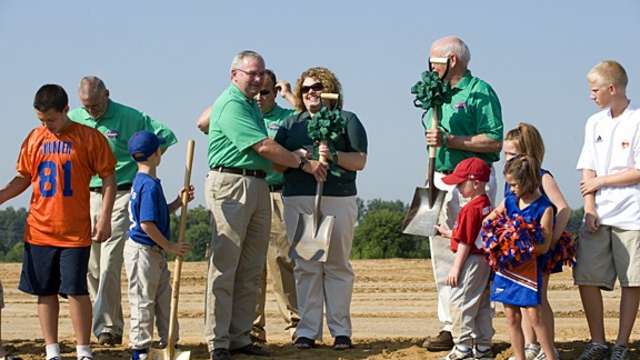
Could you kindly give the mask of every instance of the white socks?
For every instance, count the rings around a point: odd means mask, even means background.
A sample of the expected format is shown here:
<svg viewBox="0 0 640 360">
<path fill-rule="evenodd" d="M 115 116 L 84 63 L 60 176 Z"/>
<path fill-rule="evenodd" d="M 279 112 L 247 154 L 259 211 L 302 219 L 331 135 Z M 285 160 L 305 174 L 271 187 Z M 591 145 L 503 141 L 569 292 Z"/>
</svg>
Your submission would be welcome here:
<svg viewBox="0 0 640 360">
<path fill-rule="evenodd" d="M 52 358 L 60 357 L 60 348 L 58 343 L 51 343 L 53 344 L 48 344 L 45 346 L 46 354 L 46 359 L 49 360 L 54 359 Z"/>
<path fill-rule="evenodd" d="M 77 345 L 76 347 L 77 355 L 77 359 L 80 360 L 84 357 L 87 357 L 92 358 L 92 352 L 90 346 L 91 345 Z"/>
<path fill-rule="evenodd" d="M 47 344 L 45 348 L 46 350 L 46 359 L 49 360 L 53 359 L 57 357 L 61 357 L 59 343 L 54 343 L 52 344 Z M 77 355 L 77 359 L 82 359 L 83 357 L 87 357 L 92 358 L 92 354 L 91 350 L 90 345 L 77 345 L 76 348 Z"/>
</svg>

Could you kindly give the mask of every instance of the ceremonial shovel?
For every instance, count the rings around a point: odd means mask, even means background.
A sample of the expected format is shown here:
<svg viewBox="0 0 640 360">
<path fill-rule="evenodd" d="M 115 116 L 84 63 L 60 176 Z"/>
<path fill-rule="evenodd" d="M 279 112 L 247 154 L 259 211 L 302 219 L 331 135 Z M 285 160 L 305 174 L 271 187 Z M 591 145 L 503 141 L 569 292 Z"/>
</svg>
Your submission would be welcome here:
<svg viewBox="0 0 640 360">
<path fill-rule="evenodd" d="M 412 235 L 427 236 L 427 237 L 436 235 L 435 225 L 437 224 L 439 216 L 444 200 L 446 192 L 438 189 L 434 183 L 435 162 L 436 148 L 430 145 L 429 150 L 428 175 L 426 187 L 416 187 L 412 201 L 403 221 L 403 233 Z M 440 107 L 436 107 L 432 109 L 432 129 L 438 128 L 439 123 Z"/>
<path fill-rule="evenodd" d="M 313 212 L 310 214 L 303 213 L 299 214 L 297 226 L 293 237 L 292 248 L 297 255 L 306 260 L 313 261 L 325 262 L 327 258 L 331 235 L 335 224 L 335 216 L 325 216 L 321 211 L 321 202 L 324 182 L 317 182 L 315 199 Z M 320 98 L 334 100 L 338 99 L 339 95 L 331 93 L 322 93 Z M 327 165 L 327 159 L 321 157 L 320 162 Z"/>
<path fill-rule="evenodd" d="M 177 325 L 177 315 L 180 287 L 180 283 L 182 263 L 182 257 L 178 256 L 175 258 L 172 289 L 169 330 L 167 344 L 164 349 L 151 349 L 149 356 L 151 360 L 190 360 L 190 351 L 180 351 L 175 348 L 175 339 L 177 336 L 175 332 Z M 187 148 L 187 152 L 186 165 L 184 179 L 184 190 L 181 195 L 181 213 L 179 227 L 178 243 L 184 242 L 184 236 L 186 227 L 188 199 L 193 158 L 195 144 L 194 140 L 189 140 Z"/>
</svg>

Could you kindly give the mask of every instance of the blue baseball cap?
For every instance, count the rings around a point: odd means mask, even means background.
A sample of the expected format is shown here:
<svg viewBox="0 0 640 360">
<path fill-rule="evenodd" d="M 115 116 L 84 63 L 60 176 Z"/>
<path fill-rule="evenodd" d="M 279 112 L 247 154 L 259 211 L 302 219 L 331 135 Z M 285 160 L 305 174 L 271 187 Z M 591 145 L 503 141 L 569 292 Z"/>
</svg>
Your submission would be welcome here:
<svg viewBox="0 0 640 360">
<path fill-rule="evenodd" d="M 134 160 L 139 161 L 143 161 L 147 160 L 149 156 L 156 152 L 160 145 L 164 143 L 164 140 L 160 138 L 153 133 L 148 131 L 139 131 L 132 135 L 128 142 L 128 151 Z"/>
</svg>

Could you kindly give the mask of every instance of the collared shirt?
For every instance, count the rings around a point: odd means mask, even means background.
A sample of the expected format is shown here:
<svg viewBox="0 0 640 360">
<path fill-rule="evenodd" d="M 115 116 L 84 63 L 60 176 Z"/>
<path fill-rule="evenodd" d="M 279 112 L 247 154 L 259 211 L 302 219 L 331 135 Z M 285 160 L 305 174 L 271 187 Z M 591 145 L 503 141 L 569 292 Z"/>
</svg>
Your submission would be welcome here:
<svg viewBox="0 0 640 360">
<path fill-rule="evenodd" d="M 129 231 L 129 237 L 136 242 L 145 245 L 152 246 L 156 244 L 141 227 L 142 222 L 153 222 L 166 239 L 170 241 L 170 219 L 168 205 L 162 188 L 160 179 L 155 178 L 145 173 L 138 172 L 134 179 L 129 206 L 129 211 L 131 223 Z"/>
<path fill-rule="evenodd" d="M 487 194 L 482 194 L 469 201 L 461 210 L 457 217 L 456 222 L 453 228 L 450 243 L 450 248 L 453 252 L 457 252 L 459 242 L 467 245 L 472 246 L 470 254 L 483 254 L 481 247 L 482 242 L 478 240 L 482 226 L 482 221 L 491 212 L 491 204 Z"/>
<path fill-rule="evenodd" d="M 293 115 L 286 119 L 276 134 L 275 140 L 287 149 L 291 151 L 303 148 L 313 147 L 313 142 L 309 137 L 307 129 L 308 121 L 311 117 L 308 112 Z M 367 153 L 367 137 L 365 129 L 356 115 L 352 112 L 342 111 L 342 116 L 346 121 L 346 132 L 334 142 L 334 146 L 337 151 Z M 331 164 L 324 187 L 323 195 L 330 196 L 353 196 L 357 194 L 356 185 L 356 172 L 347 170 L 336 165 Z M 316 194 L 316 181 L 313 176 L 299 169 L 290 168 L 284 173 L 285 179 L 283 196 L 311 196 Z"/>
<path fill-rule="evenodd" d="M 82 107 L 74 109 L 68 113 L 70 119 L 81 124 L 98 130 L 105 136 L 116 159 L 116 180 L 118 185 L 125 184 L 131 184 L 137 172 L 137 164 L 128 151 L 128 141 L 133 134 L 139 131 L 145 130 L 153 132 L 165 142 L 160 146 L 164 149 L 178 142 L 175 135 L 169 128 L 140 111 L 110 100 L 106 112 L 96 120 Z M 102 186 L 102 180 L 98 177 L 92 177 L 90 187 L 97 187 Z"/>
<path fill-rule="evenodd" d="M 269 137 L 274 138 L 277 132 L 284 120 L 295 113 L 295 111 L 291 109 L 285 109 L 281 107 L 276 103 L 275 106 L 268 112 L 264 114 L 264 121 L 267 131 Z M 272 168 L 267 175 L 266 180 L 269 185 L 280 185 L 284 183 L 284 176 L 282 173 L 275 171 Z"/>
<path fill-rule="evenodd" d="M 442 106 L 442 115 L 440 120 L 439 127 L 452 135 L 463 136 L 470 136 L 482 134 L 496 141 L 502 141 L 503 135 L 503 126 L 500 101 L 490 85 L 476 77 L 472 76 L 471 72 L 467 70 L 463 76 L 453 89 L 454 94 L 450 103 Z M 438 147 L 436 153 L 436 159 L 435 166 L 437 171 L 444 172 L 452 171 L 459 162 L 470 157 L 478 157 L 484 160 L 489 164 L 499 160 L 500 152 L 486 153 L 479 153 L 443 147 Z M 429 129 L 431 125 L 432 112 L 430 109 L 425 115 L 422 122 L 425 129 Z"/>
<path fill-rule="evenodd" d="M 260 109 L 255 100 L 247 97 L 232 83 L 215 101 L 210 119 L 210 124 L 208 138 L 208 161 L 210 168 L 222 166 L 252 170 L 270 171 L 272 163 L 255 152 L 252 146 L 268 137 L 267 132 Z"/>
<path fill-rule="evenodd" d="M 631 169 L 640 169 L 640 111 L 629 105 L 622 114 L 615 118 L 611 117 L 610 109 L 603 110 L 591 116 L 586 122 L 584 144 L 577 165 L 578 170 L 586 169 L 595 171 L 596 176 L 604 176 L 618 173 Z M 596 210 L 602 224 L 616 227 L 626 230 L 640 230 L 640 184 L 631 184 L 633 185 L 604 187 L 597 191 L 595 195 Z"/>
</svg>

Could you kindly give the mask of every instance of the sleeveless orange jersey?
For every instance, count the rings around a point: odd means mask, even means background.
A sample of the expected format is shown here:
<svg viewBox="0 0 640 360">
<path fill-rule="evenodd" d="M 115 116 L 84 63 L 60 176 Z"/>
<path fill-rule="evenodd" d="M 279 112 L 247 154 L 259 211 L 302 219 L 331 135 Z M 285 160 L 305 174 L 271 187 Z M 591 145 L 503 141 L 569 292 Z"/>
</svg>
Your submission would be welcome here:
<svg viewBox="0 0 640 360">
<path fill-rule="evenodd" d="M 29 211 L 25 227 L 25 241 L 33 245 L 63 247 L 67 248 L 89 246 L 91 242 L 91 232 L 89 186 L 90 179 L 95 174 L 106 178 L 114 173 L 115 159 L 105 137 L 97 130 L 72 122 L 61 134 L 55 134 L 44 126 L 32 130 L 22 144 L 17 165 L 18 173 L 31 178 L 32 192 Z"/>
</svg>

